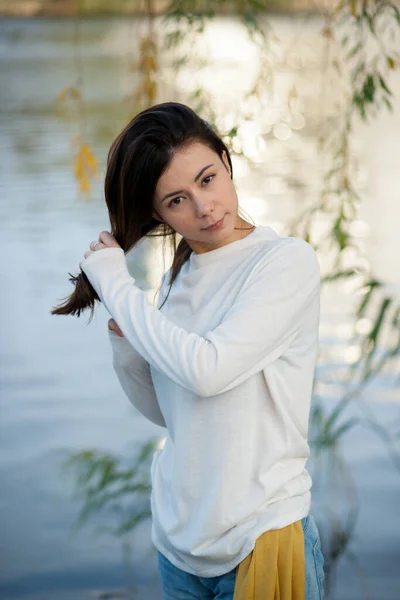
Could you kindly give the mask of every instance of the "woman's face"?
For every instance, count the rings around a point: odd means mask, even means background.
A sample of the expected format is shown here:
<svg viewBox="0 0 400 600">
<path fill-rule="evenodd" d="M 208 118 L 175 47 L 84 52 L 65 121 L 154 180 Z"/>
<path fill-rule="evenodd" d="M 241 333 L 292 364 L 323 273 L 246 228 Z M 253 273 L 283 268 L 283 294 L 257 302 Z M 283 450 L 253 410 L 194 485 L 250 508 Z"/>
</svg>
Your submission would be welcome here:
<svg viewBox="0 0 400 600">
<path fill-rule="evenodd" d="M 238 237 L 234 227 L 238 225 L 238 198 L 230 174 L 230 169 L 225 151 L 222 158 L 207 146 L 199 142 L 193 142 L 175 153 L 167 169 L 158 180 L 155 192 L 153 217 L 166 222 L 177 232 L 184 237 L 191 248 L 197 253 L 206 252 L 229 243 Z M 213 231 L 205 230 L 208 226 L 217 222 L 223 218 L 222 226 Z"/>
</svg>

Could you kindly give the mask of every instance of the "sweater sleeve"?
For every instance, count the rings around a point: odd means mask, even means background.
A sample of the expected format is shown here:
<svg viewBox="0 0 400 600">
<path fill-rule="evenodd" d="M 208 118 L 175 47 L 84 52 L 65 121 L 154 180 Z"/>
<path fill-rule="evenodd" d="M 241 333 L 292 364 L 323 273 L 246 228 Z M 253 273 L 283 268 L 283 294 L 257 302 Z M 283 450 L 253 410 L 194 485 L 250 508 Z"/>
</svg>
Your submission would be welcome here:
<svg viewBox="0 0 400 600">
<path fill-rule="evenodd" d="M 166 427 L 165 421 L 159 406 L 150 371 L 149 363 L 138 353 L 125 337 L 120 337 L 115 331 L 108 329 L 109 340 L 112 348 L 114 370 L 123 389 L 128 399 L 137 410 L 150 421 L 162 427 Z M 160 289 L 162 291 L 165 279 L 169 272 L 168 270 L 162 277 Z"/>
<path fill-rule="evenodd" d="M 261 261 L 257 264 L 243 289 L 218 326 L 203 337 L 188 331 L 172 322 L 150 303 L 128 271 L 123 248 L 107 248 L 91 253 L 80 265 L 110 314 L 116 321 L 127 339 L 143 358 L 178 384 L 203 397 L 213 396 L 230 390 L 275 361 L 287 349 L 298 333 L 307 306 L 319 292 L 320 274 L 318 260 L 312 246 L 300 238 L 285 238 L 284 242 L 267 251 Z"/>
<path fill-rule="evenodd" d="M 165 421 L 160 409 L 153 383 L 148 362 L 136 351 L 126 338 L 119 337 L 115 331 L 108 330 L 113 354 L 113 366 L 121 386 L 127 397 L 133 406 L 146 418 L 159 426 L 166 427 Z"/>
</svg>

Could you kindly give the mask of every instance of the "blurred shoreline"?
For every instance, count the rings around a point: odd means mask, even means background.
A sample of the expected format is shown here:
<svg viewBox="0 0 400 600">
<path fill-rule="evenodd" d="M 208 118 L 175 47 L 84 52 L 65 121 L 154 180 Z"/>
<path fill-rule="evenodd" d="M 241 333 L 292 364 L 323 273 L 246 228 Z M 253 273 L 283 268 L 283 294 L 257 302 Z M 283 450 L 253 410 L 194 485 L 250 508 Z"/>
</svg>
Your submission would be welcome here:
<svg viewBox="0 0 400 600">
<path fill-rule="evenodd" d="M 55 17 L 64 18 L 76 16 L 105 17 L 138 16 L 136 17 L 153 16 L 166 13 L 171 0 L 154 0 L 147 5 L 151 7 L 146 9 L 146 2 L 133 0 L 130 4 L 120 0 L 109 3 L 101 1 L 88 3 L 71 0 L 60 0 L 56 2 L 47 0 L 0 0 L 0 17 L 25 18 Z M 310 2 L 310 0 L 270 0 L 265 14 L 283 14 L 298 13 L 323 14 L 338 3 L 334 0 L 325 0 L 321 2 Z M 215 8 L 215 15 L 227 15 L 238 14 L 233 1 Z M 207 1 L 205 0 L 203 9 L 200 2 L 197 14 L 207 14 Z"/>
</svg>

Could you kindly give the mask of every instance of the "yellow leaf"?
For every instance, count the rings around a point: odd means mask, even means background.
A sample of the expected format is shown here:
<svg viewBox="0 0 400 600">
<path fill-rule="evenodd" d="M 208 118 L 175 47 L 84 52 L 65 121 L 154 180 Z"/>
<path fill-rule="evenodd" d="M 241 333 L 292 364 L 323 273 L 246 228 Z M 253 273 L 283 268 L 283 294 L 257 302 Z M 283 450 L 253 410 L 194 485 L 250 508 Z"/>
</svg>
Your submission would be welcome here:
<svg viewBox="0 0 400 600">
<path fill-rule="evenodd" d="M 67 99 L 69 97 L 75 100 L 78 100 L 81 96 L 79 89 L 73 86 L 67 86 L 60 91 L 57 96 L 57 101 L 61 103 L 64 103 Z"/>
<path fill-rule="evenodd" d="M 71 87 L 70 89 L 70 93 L 71 97 L 75 99 L 79 99 L 81 96 L 81 94 L 79 90 L 75 87 Z"/>
<path fill-rule="evenodd" d="M 335 17 L 338 16 L 343 9 L 346 5 L 347 4 L 347 0 L 340 0 L 335 8 L 333 12 L 333 16 Z"/>
<path fill-rule="evenodd" d="M 298 97 L 298 92 L 295 84 L 293 84 L 290 90 L 289 95 L 289 99 L 297 99 Z"/>
<path fill-rule="evenodd" d="M 146 56 L 144 62 L 144 67 L 145 67 L 149 70 L 154 70 L 155 68 L 155 62 L 152 56 Z"/>
<path fill-rule="evenodd" d="M 79 183 L 80 191 L 85 192 L 89 192 L 90 190 L 90 182 L 88 177 L 87 176 L 83 176 L 80 180 Z"/>
<path fill-rule="evenodd" d="M 58 93 L 57 97 L 57 101 L 62 102 L 63 102 L 66 97 L 68 88 L 64 88 Z"/>
<path fill-rule="evenodd" d="M 329 27 L 325 27 L 321 30 L 321 34 L 322 36 L 332 40 L 334 39 L 334 35 L 332 29 Z"/>
<path fill-rule="evenodd" d="M 91 155 L 87 157 L 88 165 L 92 168 L 93 173 L 97 168 L 98 162 L 93 155 Z"/>
<path fill-rule="evenodd" d="M 396 68 L 396 62 L 392 57 L 388 56 L 387 57 L 387 63 L 389 68 L 393 70 Z"/>
<path fill-rule="evenodd" d="M 91 178 L 98 174 L 97 168 L 98 162 L 92 151 L 91 147 L 86 142 L 82 142 L 79 146 L 75 158 L 75 175 L 78 181 L 80 190 L 88 196 L 90 196 Z M 77 135 L 75 139 L 75 145 L 81 139 Z"/>
</svg>

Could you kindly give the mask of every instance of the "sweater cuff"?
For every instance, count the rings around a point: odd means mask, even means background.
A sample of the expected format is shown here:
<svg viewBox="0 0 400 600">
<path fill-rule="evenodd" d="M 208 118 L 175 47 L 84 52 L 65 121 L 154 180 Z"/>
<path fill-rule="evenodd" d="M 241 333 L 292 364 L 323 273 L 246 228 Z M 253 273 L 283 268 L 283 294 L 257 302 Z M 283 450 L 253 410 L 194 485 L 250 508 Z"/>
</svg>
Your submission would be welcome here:
<svg viewBox="0 0 400 600">
<path fill-rule="evenodd" d="M 80 262 L 80 266 L 87 276 L 89 271 L 96 268 L 99 264 L 99 261 L 105 265 L 117 261 L 118 264 L 123 261 L 126 265 L 126 259 L 124 251 L 121 247 L 113 247 L 109 248 L 105 248 L 101 250 L 94 251 L 86 258 Z"/>
<path fill-rule="evenodd" d="M 80 263 L 81 268 L 88 278 L 91 284 L 96 291 L 104 305 L 104 292 L 105 294 L 114 280 L 121 280 L 121 274 L 123 279 L 130 278 L 134 283 L 134 280 L 128 271 L 125 254 L 122 248 L 113 247 L 100 250 L 89 255 L 85 260 Z"/>
</svg>

